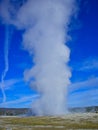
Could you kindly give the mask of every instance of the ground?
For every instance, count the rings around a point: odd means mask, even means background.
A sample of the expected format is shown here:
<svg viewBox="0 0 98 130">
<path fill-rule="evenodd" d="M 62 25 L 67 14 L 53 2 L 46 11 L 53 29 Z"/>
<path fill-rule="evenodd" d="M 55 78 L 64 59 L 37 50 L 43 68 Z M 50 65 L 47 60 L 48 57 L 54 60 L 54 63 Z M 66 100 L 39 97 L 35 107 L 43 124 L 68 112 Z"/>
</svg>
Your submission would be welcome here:
<svg viewBox="0 0 98 130">
<path fill-rule="evenodd" d="M 0 130 L 57 130 L 74 129 L 98 129 L 98 113 L 78 113 L 76 114 L 66 114 L 68 115 L 58 117 L 54 116 L 47 116 L 43 117 L 45 116 L 39 117 L 13 117 L 1 116 L 0 119 Z"/>
</svg>

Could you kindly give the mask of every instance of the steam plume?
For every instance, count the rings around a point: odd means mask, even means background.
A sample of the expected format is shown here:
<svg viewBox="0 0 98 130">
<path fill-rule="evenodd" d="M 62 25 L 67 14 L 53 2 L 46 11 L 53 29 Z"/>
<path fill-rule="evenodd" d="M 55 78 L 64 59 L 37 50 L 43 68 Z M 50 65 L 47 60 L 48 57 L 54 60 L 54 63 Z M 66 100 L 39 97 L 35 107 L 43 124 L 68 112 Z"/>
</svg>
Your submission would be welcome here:
<svg viewBox="0 0 98 130">
<path fill-rule="evenodd" d="M 37 115 L 60 115 L 65 114 L 66 109 L 66 99 L 67 87 L 70 83 L 71 72 L 67 64 L 69 60 L 70 52 L 69 48 L 65 45 L 68 39 L 68 26 L 70 22 L 71 17 L 75 12 L 75 7 L 76 1 L 74 0 L 28 0 L 24 2 L 23 3 L 17 11 L 16 4 L 13 5 L 9 0 L 6 1 L 9 1 L 7 5 L 10 5 L 10 12 L 7 7 L 5 12 L 3 11 L 6 15 L 6 19 L 7 19 L 9 23 L 14 24 L 19 29 L 25 29 L 25 32 L 23 36 L 23 45 L 26 50 L 30 53 L 35 64 L 35 66 L 31 68 L 32 69 L 24 71 L 24 76 L 25 80 L 30 82 L 30 86 L 34 89 L 38 91 L 41 96 L 40 97 L 33 105 L 32 103 L 32 111 Z M 36 80 L 32 80 L 33 77 Z M 12 14 L 11 10 L 13 10 Z"/>
<path fill-rule="evenodd" d="M 3 96 L 3 102 L 6 102 L 6 95 L 4 89 L 4 80 L 9 69 L 9 63 L 8 59 L 9 51 L 9 28 L 10 27 L 6 26 L 6 32 L 5 39 L 4 52 L 4 57 L 5 67 L 3 73 L 1 77 L 1 88 Z"/>
</svg>

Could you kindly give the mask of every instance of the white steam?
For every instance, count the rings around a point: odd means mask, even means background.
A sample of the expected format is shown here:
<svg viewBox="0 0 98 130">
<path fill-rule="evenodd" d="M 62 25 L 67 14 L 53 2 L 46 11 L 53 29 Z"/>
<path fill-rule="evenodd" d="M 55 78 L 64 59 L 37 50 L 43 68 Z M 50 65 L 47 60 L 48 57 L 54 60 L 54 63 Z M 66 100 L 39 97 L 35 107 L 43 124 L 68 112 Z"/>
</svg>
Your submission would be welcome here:
<svg viewBox="0 0 98 130">
<path fill-rule="evenodd" d="M 32 103 L 32 111 L 37 115 L 60 115 L 65 114 L 66 110 L 66 99 L 67 87 L 70 83 L 71 72 L 67 64 L 69 60 L 70 52 L 69 48 L 65 45 L 68 39 L 68 26 L 70 22 L 71 17 L 75 12 L 75 7 L 76 1 L 74 0 L 28 0 L 22 4 L 22 5 L 17 11 L 16 4 L 12 5 L 8 0 L 4 0 L 8 2 L 8 8 L 10 4 L 10 12 L 6 7 L 7 13 L 6 11 L 2 11 L 2 15 L 4 13 L 3 12 L 7 15 L 6 16 L 5 20 L 12 24 L 12 23 L 20 29 L 25 29 L 25 32 L 23 36 L 23 45 L 26 50 L 30 53 L 35 64 L 36 65 L 29 70 L 26 70 L 24 74 L 25 80 L 30 82 L 30 86 L 34 89 L 38 91 L 41 96 L 40 97 L 33 105 Z M 13 15 L 11 14 L 11 10 L 14 10 Z M 32 80 L 33 77 L 36 80 Z"/>
</svg>

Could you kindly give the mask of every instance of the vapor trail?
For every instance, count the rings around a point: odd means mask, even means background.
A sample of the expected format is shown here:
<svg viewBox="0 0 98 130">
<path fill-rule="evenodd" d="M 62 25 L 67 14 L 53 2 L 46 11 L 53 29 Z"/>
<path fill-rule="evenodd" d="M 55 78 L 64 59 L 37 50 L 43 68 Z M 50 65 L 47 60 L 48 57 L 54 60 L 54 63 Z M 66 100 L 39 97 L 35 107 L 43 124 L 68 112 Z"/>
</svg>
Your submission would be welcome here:
<svg viewBox="0 0 98 130">
<path fill-rule="evenodd" d="M 3 73 L 1 77 L 1 87 L 3 98 L 3 103 L 6 102 L 6 96 L 4 88 L 5 87 L 4 82 L 4 80 L 9 69 L 9 63 L 8 59 L 9 51 L 9 28 L 10 27 L 6 26 L 6 31 L 5 38 L 4 51 L 4 65 L 5 67 Z"/>
</svg>

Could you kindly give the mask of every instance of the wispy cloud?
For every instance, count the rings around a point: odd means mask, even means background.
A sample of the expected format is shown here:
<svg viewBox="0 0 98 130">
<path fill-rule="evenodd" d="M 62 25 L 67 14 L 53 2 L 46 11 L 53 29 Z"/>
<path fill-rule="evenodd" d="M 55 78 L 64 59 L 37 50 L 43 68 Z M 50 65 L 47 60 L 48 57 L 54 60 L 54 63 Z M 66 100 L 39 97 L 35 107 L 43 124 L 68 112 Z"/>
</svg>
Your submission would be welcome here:
<svg viewBox="0 0 98 130">
<path fill-rule="evenodd" d="M 37 97 L 38 99 L 39 95 L 32 95 L 28 96 L 25 96 L 20 98 L 16 100 L 6 101 L 8 102 L 2 103 L 1 102 L 0 107 L 21 107 L 22 106 L 23 108 L 25 103 L 30 103 L 31 101 L 31 104 L 33 100 L 34 101 Z"/>
<path fill-rule="evenodd" d="M 82 65 L 80 69 L 82 71 L 90 70 L 94 70 L 98 69 L 98 59 L 90 59 L 92 58 L 85 60 Z"/>
<path fill-rule="evenodd" d="M 8 79 L 10 80 L 5 80 L 4 83 L 4 89 L 6 90 L 7 89 L 11 89 L 11 87 L 17 83 L 21 82 L 23 80 L 21 79 Z M 2 83 L 0 81 L 0 87 Z"/>
<path fill-rule="evenodd" d="M 69 86 L 69 90 L 71 91 L 75 91 L 75 90 L 79 89 L 83 88 L 81 89 L 86 88 L 90 87 L 89 88 L 90 90 L 91 87 L 96 88 L 94 87 L 98 88 L 98 77 L 94 77 L 96 78 L 91 78 L 87 80 L 79 82 L 73 83 Z"/>
<path fill-rule="evenodd" d="M 74 83 L 69 86 L 69 93 L 68 102 L 69 106 L 74 106 L 72 107 L 81 106 L 91 106 L 98 105 L 98 77 L 94 77 L 96 78 L 87 79 L 89 80 Z"/>
<path fill-rule="evenodd" d="M 92 58 L 90 57 L 88 58 L 83 61 L 79 63 L 75 63 L 73 66 L 73 69 L 79 71 L 85 71 L 98 70 L 98 58 Z"/>
<path fill-rule="evenodd" d="M 71 107 L 76 107 L 91 106 L 97 106 L 98 104 L 98 89 L 93 90 L 95 89 L 91 90 L 87 90 L 80 92 L 82 91 L 73 93 L 72 94 L 68 99 L 68 105 Z"/>
</svg>

